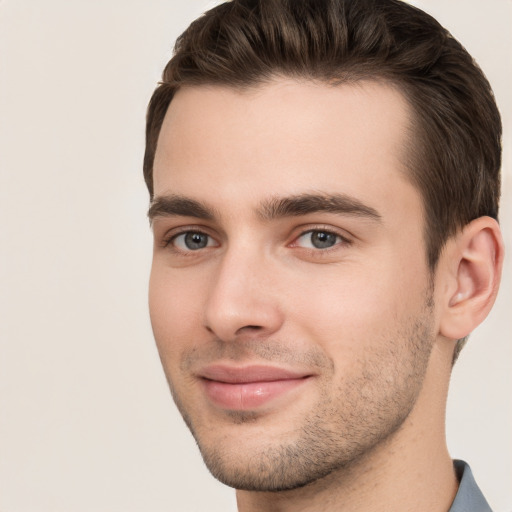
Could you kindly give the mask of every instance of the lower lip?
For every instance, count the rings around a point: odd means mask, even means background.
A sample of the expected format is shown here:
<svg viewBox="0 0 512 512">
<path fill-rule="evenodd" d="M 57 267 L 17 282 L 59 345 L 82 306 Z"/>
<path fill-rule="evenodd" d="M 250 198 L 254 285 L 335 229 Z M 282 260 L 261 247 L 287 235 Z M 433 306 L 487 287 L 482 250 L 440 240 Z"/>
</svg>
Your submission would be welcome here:
<svg viewBox="0 0 512 512">
<path fill-rule="evenodd" d="M 280 396 L 297 388 L 306 382 L 309 378 L 302 378 L 298 379 L 290 379 L 271 381 L 244 383 L 227 383 L 209 380 L 203 380 L 205 390 L 208 397 L 214 404 L 224 409 L 237 410 L 250 410 L 266 404 Z"/>
</svg>

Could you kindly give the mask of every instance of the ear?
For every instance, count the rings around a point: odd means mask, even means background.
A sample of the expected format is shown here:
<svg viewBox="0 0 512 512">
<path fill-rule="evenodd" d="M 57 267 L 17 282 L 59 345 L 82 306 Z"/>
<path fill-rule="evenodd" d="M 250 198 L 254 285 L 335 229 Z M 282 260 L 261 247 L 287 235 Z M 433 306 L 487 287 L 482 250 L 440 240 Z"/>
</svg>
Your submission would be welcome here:
<svg viewBox="0 0 512 512">
<path fill-rule="evenodd" d="M 504 251 L 502 236 L 498 223 L 490 217 L 480 217 L 471 222 L 449 242 L 443 252 L 440 270 L 444 281 L 442 301 L 442 309 L 440 325 L 440 334 L 450 339 L 457 340 L 465 337 L 478 325 L 485 319 L 492 307 L 496 298 L 500 282 Z"/>
</svg>

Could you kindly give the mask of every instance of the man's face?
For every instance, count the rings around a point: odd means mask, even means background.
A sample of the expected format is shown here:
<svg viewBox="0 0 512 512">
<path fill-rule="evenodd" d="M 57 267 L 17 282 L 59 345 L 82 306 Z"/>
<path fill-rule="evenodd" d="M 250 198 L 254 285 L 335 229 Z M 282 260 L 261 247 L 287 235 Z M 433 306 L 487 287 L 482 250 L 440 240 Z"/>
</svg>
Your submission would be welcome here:
<svg viewBox="0 0 512 512">
<path fill-rule="evenodd" d="M 354 464 L 380 447 L 405 425 L 422 387 L 435 334 L 431 281 L 425 258 L 423 209 L 419 192 L 405 179 L 404 144 L 409 124 L 409 109 L 401 94 L 389 87 L 370 82 L 335 87 L 283 79 L 242 92 L 222 87 L 184 87 L 173 99 L 162 127 L 154 167 L 155 202 L 151 210 L 155 242 L 150 287 L 150 311 L 156 341 L 174 399 L 198 443 L 208 467 L 218 479 L 239 489 L 276 490 L 298 487 Z"/>
</svg>

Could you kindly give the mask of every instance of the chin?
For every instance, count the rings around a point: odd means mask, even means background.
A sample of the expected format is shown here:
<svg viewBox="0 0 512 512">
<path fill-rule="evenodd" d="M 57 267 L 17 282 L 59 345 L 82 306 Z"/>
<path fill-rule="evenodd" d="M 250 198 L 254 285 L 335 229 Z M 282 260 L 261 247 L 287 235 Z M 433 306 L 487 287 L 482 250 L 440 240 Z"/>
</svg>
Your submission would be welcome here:
<svg viewBox="0 0 512 512">
<path fill-rule="evenodd" d="M 322 465 L 305 465 L 302 457 L 298 456 L 288 447 L 282 446 L 277 448 L 270 449 L 263 453 L 255 454 L 241 454 L 237 461 L 230 457 L 222 456 L 221 450 L 213 450 L 209 452 L 202 450 L 202 454 L 206 465 L 213 476 L 224 484 L 239 490 L 266 492 L 282 492 L 302 488 L 328 475 L 339 468 Z"/>
</svg>

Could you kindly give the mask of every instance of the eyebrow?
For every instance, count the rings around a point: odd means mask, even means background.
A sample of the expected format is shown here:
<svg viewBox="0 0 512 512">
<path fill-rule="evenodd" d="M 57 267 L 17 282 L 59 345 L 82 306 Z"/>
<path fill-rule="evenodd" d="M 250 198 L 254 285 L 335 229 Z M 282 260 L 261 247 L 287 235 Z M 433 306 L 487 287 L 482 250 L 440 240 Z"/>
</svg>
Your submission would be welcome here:
<svg viewBox="0 0 512 512">
<path fill-rule="evenodd" d="M 313 213 L 322 212 L 340 214 L 364 218 L 375 221 L 381 221 L 381 216 L 378 211 L 362 202 L 358 199 L 348 195 L 342 194 L 302 194 L 294 196 L 281 198 L 277 197 L 266 201 L 260 206 L 259 215 L 263 220 L 272 220 L 278 218 L 294 216 L 301 216 Z"/>
<path fill-rule="evenodd" d="M 213 220 L 215 217 L 215 213 L 212 209 L 198 201 L 185 197 L 177 195 L 168 195 L 164 196 L 160 196 L 153 199 L 148 210 L 148 215 L 150 222 L 156 217 L 162 217 L 185 216 L 197 218 L 205 220 Z"/>
<path fill-rule="evenodd" d="M 375 209 L 365 204 L 358 199 L 345 194 L 309 194 L 308 193 L 285 197 L 274 197 L 262 202 L 257 210 L 257 214 L 260 219 L 266 221 L 287 217 L 302 216 L 313 213 L 324 212 L 360 217 L 380 222 L 382 217 Z M 171 195 L 159 196 L 153 199 L 148 212 L 148 216 L 151 222 L 155 217 L 166 217 L 181 216 L 192 217 L 204 220 L 213 220 L 218 216 L 213 208 L 191 198 L 173 194 Z"/>
</svg>

